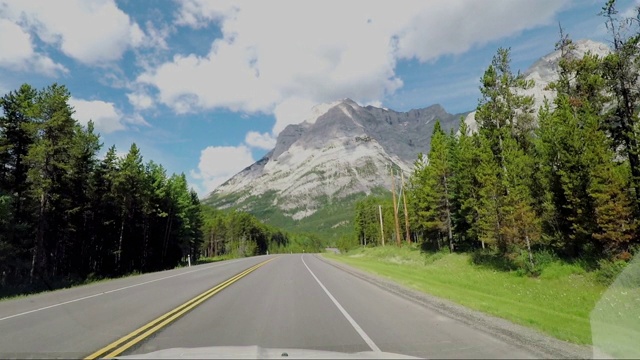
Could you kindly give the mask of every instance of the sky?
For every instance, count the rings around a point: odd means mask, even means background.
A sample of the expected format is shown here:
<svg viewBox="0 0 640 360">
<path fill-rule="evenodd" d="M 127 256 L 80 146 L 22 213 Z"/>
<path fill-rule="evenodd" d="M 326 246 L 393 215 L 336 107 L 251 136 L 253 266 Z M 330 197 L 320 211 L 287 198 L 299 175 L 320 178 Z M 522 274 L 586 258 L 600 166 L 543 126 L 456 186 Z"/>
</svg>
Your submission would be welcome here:
<svg viewBox="0 0 640 360">
<path fill-rule="evenodd" d="M 93 119 L 104 145 L 100 156 L 113 144 L 122 156 L 135 141 L 145 158 L 163 164 L 169 173 L 185 173 L 190 185 L 202 196 L 267 153 L 275 144 L 278 133 L 289 124 L 302 122 L 315 104 L 350 98 L 363 105 L 372 105 L 401 111 L 441 104 L 450 114 L 471 111 L 477 106 L 479 80 L 499 47 L 511 48 L 512 69 L 525 71 L 535 60 L 552 51 L 558 36 L 558 23 L 573 40 L 587 39 L 608 42 L 607 32 L 599 12 L 605 0 L 379 0 L 267 0 L 263 1 L 149 0 L 0 0 L 0 95 L 16 89 L 25 82 L 41 89 L 55 82 L 68 87 L 77 120 L 84 124 Z M 620 12 L 631 14 L 640 0 L 617 1 Z"/>
</svg>

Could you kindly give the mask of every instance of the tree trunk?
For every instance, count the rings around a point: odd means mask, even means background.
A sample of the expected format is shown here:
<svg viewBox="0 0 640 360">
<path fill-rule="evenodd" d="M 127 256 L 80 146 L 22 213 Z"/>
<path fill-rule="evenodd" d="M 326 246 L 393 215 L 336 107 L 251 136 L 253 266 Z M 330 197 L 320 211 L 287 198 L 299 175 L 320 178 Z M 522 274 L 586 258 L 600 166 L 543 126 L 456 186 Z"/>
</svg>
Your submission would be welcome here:
<svg viewBox="0 0 640 360">
<path fill-rule="evenodd" d="M 146 215 L 143 221 L 143 253 L 142 257 L 141 266 L 143 269 L 146 267 L 148 254 L 148 244 L 149 240 L 148 231 L 149 226 L 148 223 L 148 218 Z"/>
<path fill-rule="evenodd" d="M 35 267 L 37 255 L 38 255 L 37 246 L 32 249 L 32 259 L 30 271 L 30 279 L 29 283 L 32 284 L 33 282 L 34 275 L 35 271 Z"/>
<path fill-rule="evenodd" d="M 44 235 L 46 223 L 45 214 L 46 201 L 46 197 L 44 193 L 40 197 L 40 201 L 38 223 L 37 231 L 36 236 L 36 248 L 34 254 L 34 258 L 33 265 L 31 271 L 31 276 L 33 279 L 34 271 L 35 270 L 39 271 L 40 276 L 44 276 L 46 269 L 46 256 L 44 246 Z"/>
<path fill-rule="evenodd" d="M 448 187 L 446 174 L 443 178 L 444 182 L 445 196 L 446 211 L 447 221 L 448 236 L 449 246 L 450 252 L 454 252 L 454 247 L 452 239 L 452 231 L 451 212 L 449 199 L 448 192 Z"/>
<path fill-rule="evenodd" d="M 528 254 L 531 267 L 532 270 L 534 268 L 534 264 L 532 252 L 531 250 L 530 239 L 528 234 L 526 234 L 525 237 L 526 242 L 527 246 Z"/>
<path fill-rule="evenodd" d="M 168 241 L 170 237 L 171 228 L 172 224 L 172 215 L 173 209 L 170 209 L 167 216 L 167 221 L 165 226 L 165 230 L 163 238 L 162 259 L 163 264 L 165 263 L 164 262 L 168 245 Z"/>
<path fill-rule="evenodd" d="M 119 271 L 121 267 L 122 248 L 123 242 L 123 237 L 125 222 L 125 213 L 123 210 L 121 217 L 121 225 L 119 234 L 118 249 L 116 253 L 116 270 Z"/>
</svg>

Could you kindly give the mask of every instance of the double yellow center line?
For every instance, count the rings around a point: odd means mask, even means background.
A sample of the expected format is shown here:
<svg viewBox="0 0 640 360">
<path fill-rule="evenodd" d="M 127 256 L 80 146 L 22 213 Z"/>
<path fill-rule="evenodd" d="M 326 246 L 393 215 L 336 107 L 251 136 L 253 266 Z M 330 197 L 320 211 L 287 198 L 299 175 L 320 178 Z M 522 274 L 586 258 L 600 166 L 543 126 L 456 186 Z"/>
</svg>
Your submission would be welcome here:
<svg viewBox="0 0 640 360">
<path fill-rule="evenodd" d="M 221 283 L 179 306 L 167 313 L 159 317 L 119 339 L 89 355 L 84 359 L 111 358 L 120 355 L 126 350 L 143 340 L 188 312 L 216 294 L 255 270 L 276 258 L 272 258 L 247 269 Z"/>
</svg>

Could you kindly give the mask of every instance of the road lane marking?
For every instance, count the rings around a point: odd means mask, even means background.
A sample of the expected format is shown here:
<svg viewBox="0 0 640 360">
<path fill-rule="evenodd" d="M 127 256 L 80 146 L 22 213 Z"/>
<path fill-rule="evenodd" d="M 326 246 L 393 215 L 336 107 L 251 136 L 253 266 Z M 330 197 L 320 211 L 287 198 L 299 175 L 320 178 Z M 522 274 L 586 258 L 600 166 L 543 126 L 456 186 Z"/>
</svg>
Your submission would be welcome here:
<svg viewBox="0 0 640 360">
<path fill-rule="evenodd" d="M 381 352 L 381 350 L 348 313 L 322 283 L 311 270 L 308 266 L 304 260 L 304 255 L 302 255 L 301 259 L 304 265 L 324 291 L 337 307 L 344 316 L 367 344 L 368 344 L 372 351 L 377 352 Z"/>
<path fill-rule="evenodd" d="M 272 258 L 253 266 L 241 272 L 190 300 L 170 311 L 166 313 L 119 339 L 87 356 L 85 359 L 110 358 L 117 356 L 121 354 L 128 349 L 177 319 L 213 296 L 232 284 L 264 265 L 277 258 Z"/>
<path fill-rule="evenodd" d="M 203 268 L 169 276 L 123 287 L 106 291 L 83 297 L 55 304 L 32 310 L 27 311 L 20 313 L 0 318 L 0 321 L 2 321 L 21 316 L 45 310 L 88 299 L 136 287 L 175 277 L 197 272 L 210 269 L 218 266 L 225 265 L 237 262 L 238 260 L 228 262 L 216 264 Z"/>
</svg>

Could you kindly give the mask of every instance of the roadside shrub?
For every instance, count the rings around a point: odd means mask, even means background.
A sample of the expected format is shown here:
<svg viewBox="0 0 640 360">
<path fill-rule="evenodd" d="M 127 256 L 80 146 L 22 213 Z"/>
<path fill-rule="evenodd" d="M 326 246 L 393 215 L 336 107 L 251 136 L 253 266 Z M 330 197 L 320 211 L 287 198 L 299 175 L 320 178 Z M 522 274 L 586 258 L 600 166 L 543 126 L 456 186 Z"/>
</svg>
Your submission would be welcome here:
<svg viewBox="0 0 640 360">
<path fill-rule="evenodd" d="M 595 272 L 595 280 L 604 285 L 610 285 L 616 278 L 625 268 L 627 264 L 627 262 L 620 260 L 613 261 L 607 260 L 601 260 L 598 262 L 599 268 Z"/>
<path fill-rule="evenodd" d="M 442 249 L 442 250 L 435 252 L 423 252 L 424 255 L 425 253 L 425 257 L 424 264 L 427 265 L 431 264 L 441 259 L 450 253 L 448 249 Z"/>
<path fill-rule="evenodd" d="M 337 240 L 336 244 L 338 249 L 343 253 L 344 253 L 357 247 L 359 246 L 358 241 L 356 237 L 352 235 L 343 235 Z"/>
<path fill-rule="evenodd" d="M 529 253 L 525 250 L 521 250 L 515 260 L 515 262 L 518 268 L 518 273 L 521 275 L 525 275 L 537 277 L 541 275 L 545 268 L 546 268 L 553 263 L 558 261 L 557 256 L 553 252 L 546 250 L 535 251 L 532 255 L 533 259 L 533 267 L 531 264 L 529 257 Z"/>
<path fill-rule="evenodd" d="M 471 253 L 470 259 L 472 264 L 501 271 L 512 271 L 517 269 L 517 267 L 512 260 L 490 249 L 479 249 Z"/>
</svg>

